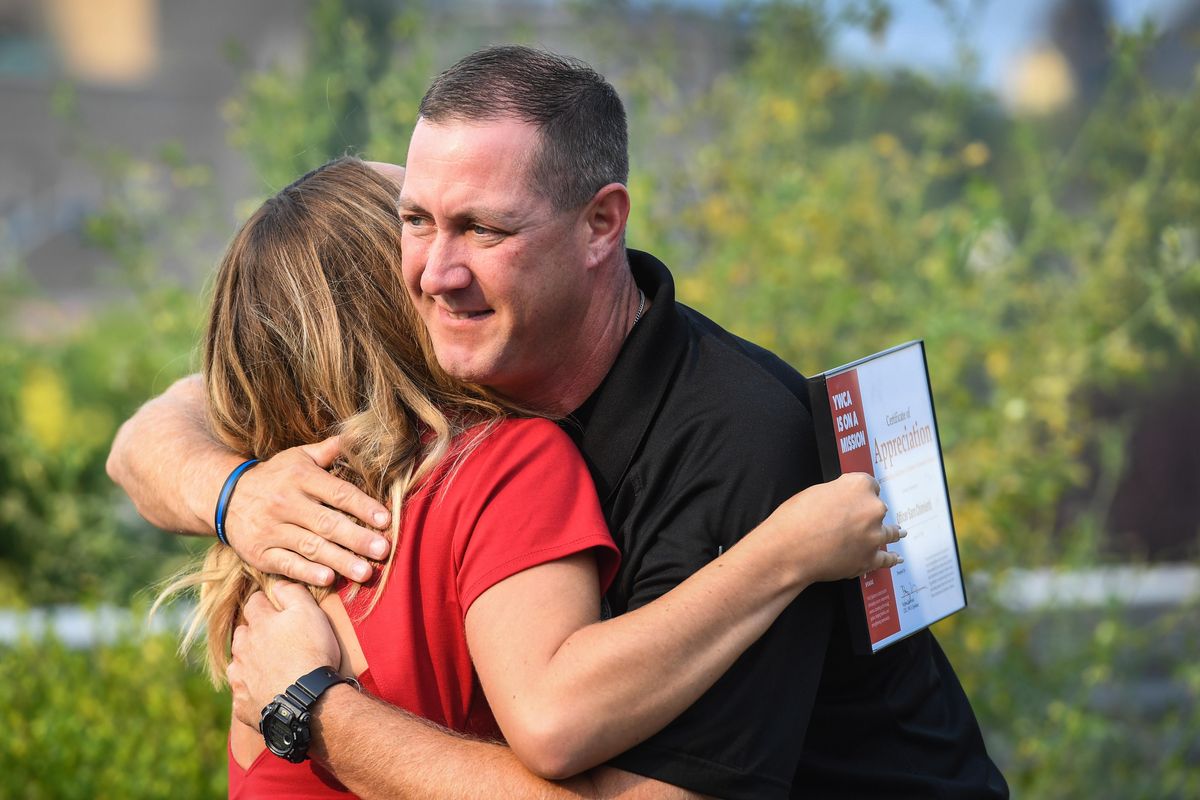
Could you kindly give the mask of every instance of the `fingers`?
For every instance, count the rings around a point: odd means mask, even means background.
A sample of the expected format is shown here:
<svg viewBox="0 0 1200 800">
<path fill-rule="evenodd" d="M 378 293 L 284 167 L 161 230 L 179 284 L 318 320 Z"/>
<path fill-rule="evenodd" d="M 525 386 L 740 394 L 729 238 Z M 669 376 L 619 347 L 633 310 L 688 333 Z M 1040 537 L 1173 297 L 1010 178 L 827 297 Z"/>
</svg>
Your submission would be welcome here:
<svg viewBox="0 0 1200 800">
<path fill-rule="evenodd" d="M 389 523 L 390 515 L 385 507 L 350 483 L 334 477 L 326 471 L 340 454 L 340 437 L 332 437 L 316 444 L 302 446 L 297 449 L 306 455 L 319 470 L 314 470 L 297 458 L 291 470 L 291 480 L 313 498 L 333 508 L 358 519 L 367 525 L 381 529 Z M 363 555 L 374 555 L 364 551 Z"/>
<path fill-rule="evenodd" d="M 904 558 L 897 553 L 892 551 L 881 550 L 876 558 L 877 560 L 877 569 L 889 569 L 900 564 L 904 563 Z"/>
<path fill-rule="evenodd" d="M 847 474 L 856 476 L 856 479 L 863 481 L 868 488 L 878 497 L 881 491 L 880 484 L 873 474 L 861 472 Z"/>
<path fill-rule="evenodd" d="M 862 576 L 881 569 L 890 569 L 900 564 L 904 563 L 904 558 L 895 552 L 886 550 L 877 550 L 872 555 L 867 568 L 863 571 Z"/>
<path fill-rule="evenodd" d="M 293 608 L 304 605 L 315 605 L 315 601 L 311 593 L 303 585 L 289 581 L 280 581 L 275 584 L 273 590 L 274 597 L 283 609 Z"/>
<path fill-rule="evenodd" d="M 843 482 L 852 487 L 857 483 L 873 492 L 876 496 L 880 496 L 880 484 L 873 474 L 865 472 L 848 472 L 843 474 L 836 480 Z"/>
<path fill-rule="evenodd" d="M 235 662 L 244 644 L 245 638 L 248 634 L 248 627 L 245 623 L 236 627 L 233 634 L 231 648 L 231 653 L 233 657 L 230 663 L 230 667 Z M 229 673 L 229 668 L 227 668 L 227 677 Z"/>
<path fill-rule="evenodd" d="M 237 646 L 240 636 L 244 638 L 249 635 L 249 626 L 253 625 L 275 613 L 289 609 L 307 605 L 315 606 L 316 603 L 312 595 L 304 585 L 290 581 L 280 580 L 272 584 L 270 598 L 261 590 L 255 592 L 250 595 L 243 607 L 245 623 L 237 627 L 234 632 L 233 645 Z"/>
<path fill-rule="evenodd" d="M 232 642 L 232 658 L 226 668 L 225 675 L 232 695 L 234 716 L 244 723 L 253 727 L 258 727 L 259 719 L 258 709 L 254 708 L 249 688 L 246 683 L 242 673 L 242 668 L 238 661 L 238 656 L 244 648 L 248 632 L 247 626 L 241 625 L 235 629 Z"/>
<path fill-rule="evenodd" d="M 888 569 L 903 563 L 904 559 L 900 554 L 886 549 L 886 545 L 896 543 L 907 536 L 907 532 L 898 525 L 890 524 L 884 524 L 880 526 L 881 543 L 878 549 L 873 551 L 867 568 L 863 574 L 879 569 Z"/>
<path fill-rule="evenodd" d="M 327 473 L 322 466 L 337 458 L 338 442 L 335 437 L 316 444 L 284 451 L 245 475 L 230 504 L 226 525 L 231 544 L 241 557 L 258 569 L 315 585 L 331 585 L 337 572 L 357 582 L 369 579 L 373 569 L 363 557 L 383 560 L 389 551 L 390 541 L 377 531 L 356 523 L 355 518 L 371 524 L 386 524 L 390 516 L 382 505 L 349 483 Z"/>
<path fill-rule="evenodd" d="M 316 585 L 327 585 L 334 579 L 330 569 L 354 581 L 363 582 L 369 579 L 373 571 L 369 563 L 323 537 L 327 534 L 322 531 L 313 532 L 300 524 L 281 527 L 278 548 L 294 557 L 284 558 L 277 573 L 307 583 L 315 583 L 303 576 L 308 575 L 320 578 Z M 293 575 L 283 569 L 294 567 L 302 571 L 303 575 Z M 265 557 L 270 559 L 269 550 Z"/>
<path fill-rule="evenodd" d="M 308 509 L 310 519 L 305 526 L 327 538 L 361 555 L 379 559 L 387 555 L 388 542 L 374 530 L 358 526 L 344 515 L 348 514 L 368 525 L 382 528 L 388 524 L 390 516 L 382 505 L 351 484 L 322 471 L 316 472 L 305 472 L 300 486 L 306 494 L 328 508 L 313 506 Z"/>
<path fill-rule="evenodd" d="M 300 450 L 305 453 L 319 466 L 323 469 L 329 469 L 341 452 L 340 436 L 333 436 L 314 444 L 301 446 Z"/>
<path fill-rule="evenodd" d="M 275 611 L 274 607 L 263 591 L 255 591 L 247 600 L 243 608 L 243 613 L 247 622 L 251 623 L 255 620 Z M 240 625 L 235 629 L 234 638 L 234 644 L 237 644 L 239 631 L 243 637 L 248 633 L 247 625 Z"/>
<path fill-rule="evenodd" d="M 304 496 L 298 498 L 299 506 L 294 506 L 285 495 L 275 495 L 265 508 L 265 517 L 277 521 L 270 529 L 271 536 L 260 540 L 261 556 L 252 563 L 265 571 L 280 574 L 295 580 L 327 586 L 333 579 L 333 571 L 360 582 L 371 574 L 370 563 L 357 555 L 357 550 L 381 560 L 388 552 L 389 542 L 379 533 L 360 527 L 343 515 Z M 291 552 L 287 557 L 271 551 L 276 549 Z"/>
<path fill-rule="evenodd" d="M 330 586 L 334 580 L 334 572 L 331 568 L 311 561 L 290 550 L 278 547 L 265 550 L 261 556 L 262 571 L 283 576 L 291 580 L 318 586 Z M 353 558 L 347 552 L 345 558 Z"/>
<path fill-rule="evenodd" d="M 861 577 L 879 569 L 889 569 L 903 563 L 904 559 L 899 553 L 887 550 L 887 545 L 896 543 L 907 536 L 907 532 L 898 525 L 890 524 L 883 524 L 878 528 L 879 543 L 877 548 L 873 549 L 860 576 Z"/>
<path fill-rule="evenodd" d="M 305 471 L 303 477 L 305 490 L 314 498 L 329 506 L 352 516 L 373 527 L 382 528 L 388 524 L 390 517 L 388 510 L 378 502 L 352 485 L 330 475 L 326 472 L 341 453 L 340 437 L 334 436 L 312 445 L 300 446 L 299 450 L 309 457 L 316 466 L 320 467 L 321 472 Z M 376 555 L 364 550 L 363 555 Z"/>
</svg>

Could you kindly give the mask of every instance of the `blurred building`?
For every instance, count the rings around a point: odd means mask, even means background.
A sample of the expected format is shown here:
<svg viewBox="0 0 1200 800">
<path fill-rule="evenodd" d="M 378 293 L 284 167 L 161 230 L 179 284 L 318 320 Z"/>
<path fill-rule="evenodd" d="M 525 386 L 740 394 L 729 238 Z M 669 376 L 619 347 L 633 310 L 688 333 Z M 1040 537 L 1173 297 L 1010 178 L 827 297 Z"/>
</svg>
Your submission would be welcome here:
<svg viewBox="0 0 1200 800">
<path fill-rule="evenodd" d="M 227 146 L 221 105 L 234 89 L 237 73 L 225 53 L 244 52 L 250 68 L 302 57 L 308 0 L 204 0 L 0 0 L 0 227 L 0 233 L 39 285 L 68 308 L 78 303 L 94 288 L 98 254 L 86 248 L 80 237 L 81 221 L 99 204 L 101 188 L 93 170 L 79 159 L 79 143 L 148 157 L 166 142 L 178 142 L 189 156 L 211 165 L 222 194 L 230 199 L 248 194 L 251 181 L 248 164 Z M 77 123 L 55 113 L 54 107 L 73 94 Z"/>
</svg>

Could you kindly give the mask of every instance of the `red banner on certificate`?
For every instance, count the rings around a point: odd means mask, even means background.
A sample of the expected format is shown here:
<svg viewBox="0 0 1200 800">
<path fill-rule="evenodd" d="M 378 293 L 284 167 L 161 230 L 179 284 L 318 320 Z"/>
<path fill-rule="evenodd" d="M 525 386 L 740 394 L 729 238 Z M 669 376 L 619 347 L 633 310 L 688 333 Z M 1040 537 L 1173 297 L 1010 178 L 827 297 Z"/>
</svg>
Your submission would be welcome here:
<svg viewBox="0 0 1200 800">
<path fill-rule="evenodd" d="M 840 473 L 861 472 L 874 475 L 874 471 L 865 422 L 866 416 L 862 404 L 857 371 L 852 369 L 826 378 L 827 394 L 837 445 Z M 892 577 L 890 569 L 880 569 L 862 576 L 859 581 L 870 641 L 874 645 L 899 632 L 900 625 Z"/>
</svg>

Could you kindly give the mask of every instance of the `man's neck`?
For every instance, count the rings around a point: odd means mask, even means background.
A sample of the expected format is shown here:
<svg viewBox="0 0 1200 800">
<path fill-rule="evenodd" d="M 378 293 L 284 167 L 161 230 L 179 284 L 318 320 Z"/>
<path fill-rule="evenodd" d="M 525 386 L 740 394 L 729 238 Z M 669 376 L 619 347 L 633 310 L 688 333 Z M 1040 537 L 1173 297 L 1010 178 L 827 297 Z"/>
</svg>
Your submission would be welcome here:
<svg viewBox="0 0 1200 800">
<path fill-rule="evenodd" d="M 539 381 L 539 389 L 527 392 L 514 393 L 514 399 L 530 409 L 554 417 L 565 416 L 581 406 L 600 385 L 615 363 L 626 338 L 631 331 L 641 309 L 642 316 L 649 308 L 651 299 L 640 293 L 624 258 L 607 286 L 597 288 L 594 301 L 576 339 L 578 346 L 571 351 L 571 356 L 560 361 L 555 373 Z"/>
</svg>

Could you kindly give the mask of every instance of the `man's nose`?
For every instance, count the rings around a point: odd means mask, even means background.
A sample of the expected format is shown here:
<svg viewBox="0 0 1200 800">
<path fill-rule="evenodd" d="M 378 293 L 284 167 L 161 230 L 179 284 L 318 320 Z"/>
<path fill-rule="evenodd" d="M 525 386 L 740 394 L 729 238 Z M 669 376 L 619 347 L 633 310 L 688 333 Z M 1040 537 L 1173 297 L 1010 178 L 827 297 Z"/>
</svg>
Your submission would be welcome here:
<svg viewBox="0 0 1200 800">
<path fill-rule="evenodd" d="M 428 295 L 440 295 L 467 288 L 473 281 L 466 250 L 460 237 L 439 233 L 429 247 L 426 256 L 426 261 L 420 283 L 422 293 Z"/>
</svg>

